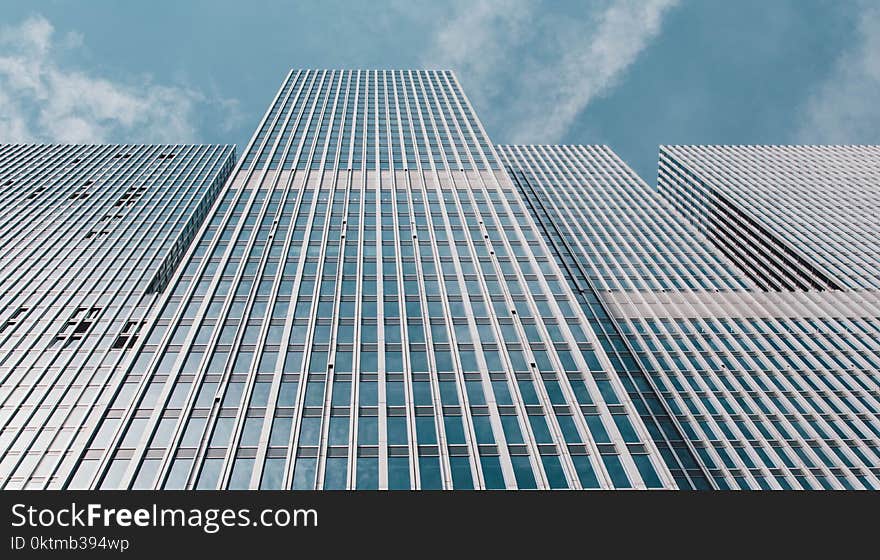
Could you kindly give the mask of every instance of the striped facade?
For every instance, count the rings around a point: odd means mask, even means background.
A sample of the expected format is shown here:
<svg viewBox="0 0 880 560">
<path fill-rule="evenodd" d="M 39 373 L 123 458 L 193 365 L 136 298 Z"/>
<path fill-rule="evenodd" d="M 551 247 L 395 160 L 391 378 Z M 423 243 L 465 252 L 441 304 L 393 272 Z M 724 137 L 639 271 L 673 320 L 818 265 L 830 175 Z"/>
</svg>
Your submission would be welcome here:
<svg viewBox="0 0 880 560">
<path fill-rule="evenodd" d="M 870 207 L 876 199 L 868 149 L 674 147 L 661 149 L 660 191 L 649 188 L 604 146 L 511 146 L 499 148 L 503 160 L 531 199 L 539 202 L 543 221 L 552 224 L 563 250 L 556 253 L 570 269 L 569 280 L 581 292 L 584 309 L 600 308 L 612 319 L 611 346 L 623 348 L 616 367 L 681 488 L 803 489 L 878 489 L 880 470 L 877 292 L 856 285 L 868 285 L 878 262 L 870 257 Z M 804 261 L 773 259 L 770 247 L 783 247 Z M 846 204 L 833 205 L 829 185 L 838 184 Z M 774 277 L 802 280 L 772 287 L 766 279 Z M 795 232 L 761 240 L 758 233 L 788 230 Z M 809 271 L 822 271 L 839 289 Z M 614 344 L 617 333 L 627 344 Z"/>
<path fill-rule="evenodd" d="M 125 379 L 124 369 L 136 354 L 133 349 L 151 321 L 154 306 L 233 167 L 233 146 L 153 145 L 0 145 L 0 431 L 0 488 L 59 488 L 76 467 L 81 453 L 103 419 L 116 413 L 107 407 Z"/>
<path fill-rule="evenodd" d="M 0 146 L 0 488 L 76 489 L 879 489 L 880 478 L 880 284 L 877 146 L 661 146 L 657 189 L 649 187 L 606 146 L 493 145 L 453 72 L 426 70 L 293 70 L 286 76 L 237 164 L 232 146 Z"/>
<path fill-rule="evenodd" d="M 126 390 L 87 450 L 67 487 L 132 488 L 463 489 L 473 488 L 673 488 L 674 482 L 535 224 L 452 73 L 440 71 L 293 71 L 288 75 L 163 300 L 158 321 L 136 347 L 139 358 L 127 374 Z"/>
</svg>

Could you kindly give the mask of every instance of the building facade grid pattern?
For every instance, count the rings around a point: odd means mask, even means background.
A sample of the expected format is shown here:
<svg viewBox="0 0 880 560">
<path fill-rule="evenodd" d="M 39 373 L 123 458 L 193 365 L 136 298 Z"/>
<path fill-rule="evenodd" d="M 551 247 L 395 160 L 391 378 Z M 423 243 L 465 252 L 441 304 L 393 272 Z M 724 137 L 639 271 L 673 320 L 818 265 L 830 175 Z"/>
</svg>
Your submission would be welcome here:
<svg viewBox="0 0 880 560">
<path fill-rule="evenodd" d="M 291 70 L 235 166 L 232 146 L 0 146 L 0 488 L 328 489 L 876 489 L 880 488 L 880 264 L 877 259 L 877 149 L 872 146 L 661 146 L 657 189 L 649 188 L 607 146 L 493 146 L 454 74 L 444 70 Z"/>
<path fill-rule="evenodd" d="M 674 180 L 681 187 L 666 192 L 679 208 L 703 227 L 710 216 L 718 219 L 739 256 L 745 271 L 770 277 L 773 289 L 877 290 L 880 286 L 880 265 L 877 258 L 880 247 L 878 239 L 880 199 L 876 186 L 880 177 L 880 168 L 876 163 L 880 150 L 877 146 L 661 146 L 661 174 Z"/>
<path fill-rule="evenodd" d="M 449 71 L 377 70 L 299 70 L 290 72 L 244 158 L 242 169 L 257 168 L 297 170 L 340 169 L 368 170 L 441 169 L 477 170 L 498 169 L 498 162 L 490 142 L 453 73 Z M 274 146 L 290 144 L 290 150 L 278 150 Z"/>
<path fill-rule="evenodd" d="M 181 247 L 208 209 L 206 203 L 219 193 L 233 165 L 234 149 L 230 146 L 157 145 L 60 146 L 10 145 L 0 147 L 0 187 L 3 201 L 0 210 L 0 236 L 2 240 L 0 290 L 0 427 L 0 483 L 5 488 L 42 488 L 59 484 L 76 460 L 77 446 L 87 439 L 105 413 L 109 398 L 122 378 L 118 368 L 133 356 L 131 349 L 143 329 L 156 296 L 148 288 L 180 260 Z"/>
<path fill-rule="evenodd" d="M 604 146 L 513 146 L 500 148 L 503 160 L 525 172 L 576 255 L 589 267 L 627 270 L 627 274 L 592 274 L 592 278 L 619 278 L 626 281 L 598 292 L 615 317 L 651 382 L 629 388 L 654 402 L 657 412 L 670 414 L 675 429 L 666 429 L 667 440 L 683 433 L 699 457 L 699 466 L 718 488 L 878 488 L 877 357 L 876 318 L 857 311 L 863 301 L 824 301 L 806 292 L 790 294 L 786 299 L 763 299 L 734 263 L 711 249 L 704 236 L 665 200 L 640 180 Z M 630 267 L 646 255 L 674 263 L 670 268 L 678 278 L 659 286 L 649 266 Z M 686 452 L 666 457 L 671 470 L 688 461 Z M 717 279 L 706 283 L 706 262 Z M 642 275 L 642 282 L 628 282 L 631 275 Z M 679 187 L 671 182 L 663 187 L 667 192 Z"/>
<path fill-rule="evenodd" d="M 120 412 L 92 442 L 68 487 L 266 488 L 661 488 L 675 485 L 634 410 L 534 224 L 505 172 L 468 168 L 439 151 L 419 170 L 324 168 L 290 169 L 242 163 L 207 221 L 129 375 L 112 409 Z M 281 162 L 303 147 L 296 135 L 261 134 L 281 114 L 270 109 L 245 153 Z M 442 96 L 444 86 L 427 71 L 409 74 L 434 87 L 431 98 Z M 330 88 L 310 102 L 325 106 L 335 94 Z M 286 80 L 273 107 L 294 87 Z M 344 71 L 337 80 L 348 81 L 358 74 Z M 467 126 L 484 134 L 477 120 Z"/>
</svg>

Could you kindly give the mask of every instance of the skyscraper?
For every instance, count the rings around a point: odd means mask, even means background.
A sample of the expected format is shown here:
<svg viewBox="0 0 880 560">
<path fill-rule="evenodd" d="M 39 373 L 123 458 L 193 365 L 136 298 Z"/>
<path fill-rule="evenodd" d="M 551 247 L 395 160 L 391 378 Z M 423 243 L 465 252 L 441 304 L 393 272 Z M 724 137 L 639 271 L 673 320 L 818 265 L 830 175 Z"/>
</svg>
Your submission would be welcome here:
<svg viewBox="0 0 880 560">
<path fill-rule="evenodd" d="M 628 322 L 614 313 L 619 294 L 631 294 L 639 301 L 661 291 L 693 288 L 718 290 L 742 283 L 730 265 L 700 248 L 701 240 L 686 228 L 682 221 L 666 212 L 666 206 L 657 193 L 648 187 L 606 146 L 500 146 L 499 151 L 521 195 L 540 224 L 596 334 L 659 449 L 679 488 L 712 488 L 711 474 L 701 466 L 698 450 L 676 418 L 676 409 L 668 405 L 659 392 L 656 370 L 634 335 L 646 328 L 646 324 Z"/>
<path fill-rule="evenodd" d="M 288 74 L 235 167 L 225 146 L 9 146 L 0 148 L 0 236 L 4 237 L 0 283 L 0 482 L 5 488 L 252 489 L 788 489 L 880 489 L 880 322 L 876 147 L 661 146 L 658 189 L 650 187 L 605 146 L 493 146 L 452 72 L 419 70 L 294 70 Z"/>
<path fill-rule="evenodd" d="M 69 145 L 0 145 L 0 337 L 0 484 L 4 488 L 59 487 L 75 467 L 83 446 L 103 419 L 113 415 L 106 407 L 124 379 L 124 369 L 159 296 L 235 162 L 232 146 L 148 145 L 73 146 Z"/>
<path fill-rule="evenodd" d="M 672 488 L 674 483 L 545 241 L 511 181 L 453 74 L 445 71 L 302 71 L 289 73 L 163 299 L 157 323 L 137 343 L 138 360 L 127 373 L 129 381 L 100 432 L 89 445 L 67 487 L 154 488 Z"/>
<path fill-rule="evenodd" d="M 866 162 L 866 150 L 766 148 L 662 148 L 660 176 L 662 194 L 646 185 L 606 148 L 595 146 L 512 146 L 499 148 L 506 165 L 553 242 L 586 311 L 594 313 L 594 330 L 619 354 L 613 363 L 681 488 L 877 488 L 876 309 L 855 303 L 873 299 L 870 294 L 826 291 L 847 284 L 837 270 L 823 273 L 831 259 L 862 263 L 861 276 L 870 276 L 872 239 L 836 235 L 866 229 L 873 197 L 868 186 L 876 183 Z M 772 228 L 797 230 L 789 258 L 793 271 L 770 258 L 781 253 L 787 238 L 755 239 Z M 815 215 L 818 208 L 831 205 L 817 185 L 841 195 L 834 222 Z M 770 266 L 793 280 L 769 295 Z M 752 202 L 752 207 L 725 199 L 719 192 L 732 191 Z"/>
<path fill-rule="evenodd" d="M 779 485 L 812 488 L 878 488 L 880 476 L 880 312 L 878 290 L 880 222 L 878 218 L 878 146 L 662 146 L 660 153 L 659 190 L 703 233 L 718 253 L 725 254 L 750 281 L 745 293 L 730 294 L 716 315 L 726 314 L 735 319 L 724 342 L 737 361 L 725 365 L 736 381 L 722 391 L 732 392 L 724 405 L 733 419 L 754 423 L 740 435 L 722 430 L 718 441 L 752 439 L 758 461 L 755 467 L 768 470 Z"/>
</svg>

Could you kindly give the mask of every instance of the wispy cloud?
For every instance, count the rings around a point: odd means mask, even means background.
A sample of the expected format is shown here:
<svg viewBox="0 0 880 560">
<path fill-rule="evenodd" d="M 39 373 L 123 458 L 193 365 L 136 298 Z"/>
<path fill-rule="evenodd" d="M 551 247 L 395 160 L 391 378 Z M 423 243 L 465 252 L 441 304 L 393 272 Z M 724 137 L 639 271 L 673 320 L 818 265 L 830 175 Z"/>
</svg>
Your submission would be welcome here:
<svg viewBox="0 0 880 560">
<path fill-rule="evenodd" d="M 859 16 L 857 22 L 854 44 L 839 57 L 831 72 L 810 96 L 802 109 L 800 125 L 795 140 L 802 143 L 851 144 L 880 142 L 880 41 L 880 7 L 874 2 L 863 1 L 859 3 Z"/>
<path fill-rule="evenodd" d="M 132 141 L 141 142 L 188 142 L 198 140 L 195 111 L 200 103 L 215 103 L 198 91 L 183 87 L 154 84 L 147 78 L 118 81 L 66 66 L 60 62 L 62 55 L 70 54 L 83 45 L 84 37 L 77 33 L 57 34 L 49 21 L 41 16 L 34 16 L 15 26 L 0 27 L 0 142 L 41 142 L 92 143 Z"/>
<path fill-rule="evenodd" d="M 533 19 L 535 4 L 534 0 L 478 0 L 470 2 L 466 1 L 458 3 L 448 18 L 434 33 L 431 50 L 423 57 L 426 66 L 451 68 L 469 79 L 476 96 L 491 96 L 500 91 L 501 80 L 493 80 L 515 61 L 507 57 L 516 44 L 524 41 L 533 32 L 528 23 Z"/>
<path fill-rule="evenodd" d="M 563 14 L 537 0 L 480 0 L 461 2 L 435 34 L 432 48 L 423 59 L 426 66 L 446 66 L 455 69 L 477 105 L 493 103 L 503 94 L 505 99 L 515 99 L 508 111 L 503 111 L 504 121 L 491 124 L 499 141 L 526 142 L 557 142 L 593 99 L 610 92 L 639 54 L 660 31 L 664 16 L 679 0 L 605 0 L 586 5 L 572 13 Z"/>
</svg>

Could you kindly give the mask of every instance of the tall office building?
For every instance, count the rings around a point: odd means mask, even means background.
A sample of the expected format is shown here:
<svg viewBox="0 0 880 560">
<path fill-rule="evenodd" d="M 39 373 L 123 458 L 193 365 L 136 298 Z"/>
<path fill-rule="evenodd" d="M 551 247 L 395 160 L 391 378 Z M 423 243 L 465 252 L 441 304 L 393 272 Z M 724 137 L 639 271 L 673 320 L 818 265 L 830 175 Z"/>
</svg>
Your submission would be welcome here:
<svg viewBox="0 0 880 560">
<path fill-rule="evenodd" d="M 746 294 L 731 294 L 725 311 L 738 319 L 730 330 L 737 363 L 753 361 L 752 369 L 728 367 L 741 381 L 728 388 L 735 397 L 726 413 L 755 423 L 735 439 L 753 439 L 752 447 L 775 451 L 754 465 L 773 474 L 778 485 L 808 488 L 880 488 L 880 275 L 878 198 L 880 146 L 661 146 L 658 187 L 720 253 L 724 253 L 752 283 Z M 734 440 L 725 432 L 719 439 Z"/>
<path fill-rule="evenodd" d="M 593 146 L 501 146 L 504 162 L 549 237 L 596 331 L 618 355 L 612 361 L 681 488 L 879 488 L 877 297 L 870 283 L 879 263 L 871 252 L 878 230 L 875 216 L 877 169 L 869 164 L 873 149 L 813 148 L 662 148 L 659 184 L 669 200 L 643 182 L 606 148 Z"/>
<path fill-rule="evenodd" d="M 630 324 L 614 313 L 614 304 L 619 294 L 633 294 L 639 299 L 670 290 L 703 289 L 715 290 L 745 285 L 730 265 L 701 248 L 702 240 L 666 211 L 666 206 L 654 190 L 648 188 L 609 148 L 598 146 L 500 146 L 499 151 L 511 177 L 539 223 L 581 304 L 622 382 L 659 448 L 679 488 L 712 488 L 711 474 L 702 466 L 698 450 L 658 390 L 655 369 L 648 362 L 645 350 L 633 336 L 649 324 Z"/>
<path fill-rule="evenodd" d="M 125 378 L 125 370 L 156 302 L 235 163 L 232 146 L 150 145 L 5 145 L 0 147 L 0 431 L 0 487 L 6 489 L 60 487 L 77 465 L 81 451 L 102 421 L 116 413 L 107 406 Z"/>
<path fill-rule="evenodd" d="M 135 344 L 139 356 L 99 433 L 85 449 L 75 473 L 61 486 L 113 488 L 414 488 L 673 488 L 674 482 L 527 207 L 523 203 L 453 74 L 445 71 L 302 71 L 289 73 L 163 299 L 157 323 Z"/>
<path fill-rule="evenodd" d="M 650 188 L 605 146 L 493 146 L 451 71 L 302 70 L 289 72 L 234 169 L 231 148 L 218 146 L 0 147 L 0 236 L 4 237 L 0 283 L 0 483 L 4 488 L 201 489 L 562 489 L 880 489 L 880 261 L 877 257 L 880 147 L 661 147 L 658 189 Z"/>
</svg>

